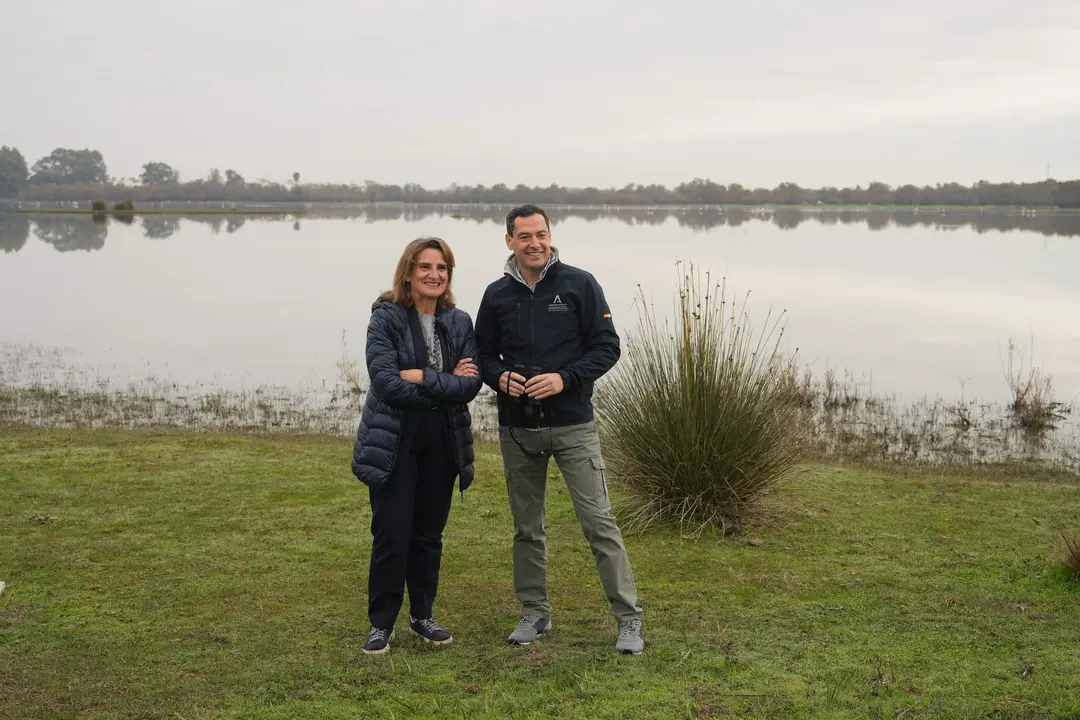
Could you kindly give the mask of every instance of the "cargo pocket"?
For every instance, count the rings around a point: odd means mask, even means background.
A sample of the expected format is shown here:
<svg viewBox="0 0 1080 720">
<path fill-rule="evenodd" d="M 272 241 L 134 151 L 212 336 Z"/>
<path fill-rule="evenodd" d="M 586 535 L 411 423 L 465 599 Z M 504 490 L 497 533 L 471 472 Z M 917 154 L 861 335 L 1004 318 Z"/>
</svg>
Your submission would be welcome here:
<svg viewBox="0 0 1080 720">
<path fill-rule="evenodd" d="M 605 473 L 606 466 L 603 457 L 594 457 L 590 459 L 592 465 L 593 473 L 594 496 L 598 504 L 606 509 L 610 505 Z"/>
</svg>

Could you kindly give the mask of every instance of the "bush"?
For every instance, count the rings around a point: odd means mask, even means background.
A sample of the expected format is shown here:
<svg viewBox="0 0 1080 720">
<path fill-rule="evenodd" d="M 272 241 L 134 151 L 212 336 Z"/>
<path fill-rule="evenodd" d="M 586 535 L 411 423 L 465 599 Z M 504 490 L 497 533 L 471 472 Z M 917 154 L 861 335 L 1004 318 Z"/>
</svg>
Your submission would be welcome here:
<svg viewBox="0 0 1080 720">
<path fill-rule="evenodd" d="M 129 213 L 134 212 L 134 205 L 132 201 L 128 200 L 116 203 L 113 208 L 113 212 L 125 212 Z"/>
<path fill-rule="evenodd" d="M 107 203 L 102 200 L 94 200 L 92 203 L 92 208 L 93 212 L 98 213 L 107 211 Z"/>
<path fill-rule="evenodd" d="M 661 322 L 639 294 L 640 327 L 628 334 L 623 359 L 597 392 L 598 417 L 613 478 L 626 493 L 618 508 L 629 531 L 643 531 L 656 522 L 673 522 L 683 531 L 698 532 L 713 524 L 727 533 L 741 532 L 744 521 L 763 495 L 790 477 L 810 445 L 810 423 L 794 390 L 795 356 L 784 358 L 779 350 L 783 332 L 779 319 L 769 328 L 772 312 L 756 340 L 749 327 L 749 318 L 735 303 L 729 304 L 725 296 L 726 282 L 705 291 L 691 264 L 687 273 L 679 263 L 681 277 L 673 329 Z"/>
</svg>

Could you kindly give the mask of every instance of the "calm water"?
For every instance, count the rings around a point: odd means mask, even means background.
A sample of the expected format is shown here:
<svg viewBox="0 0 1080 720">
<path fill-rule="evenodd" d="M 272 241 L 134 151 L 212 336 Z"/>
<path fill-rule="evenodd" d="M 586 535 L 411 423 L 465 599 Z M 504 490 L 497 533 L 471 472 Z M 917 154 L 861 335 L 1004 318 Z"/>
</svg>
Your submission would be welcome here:
<svg viewBox="0 0 1080 720">
<path fill-rule="evenodd" d="M 787 341 L 820 377 L 828 367 L 850 372 L 874 392 L 1003 400 L 1007 394 L 1001 362 L 1010 337 L 1026 348 L 1034 337 L 1035 361 L 1053 376 L 1059 399 L 1071 402 L 1080 394 L 1080 216 L 1032 216 L 848 213 L 657 211 L 642 209 L 618 213 L 557 211 L 552 236 L 565 261 L 591 270 L 604 287 L 622 336 L 637 322 L 634 301 L 638 286 L 662 308 L 671 307 L 677 259 L 727 277 L 731 296 L 751 291 L 749 309 L 761 319 L 770 308 L 787 311 Z M 403 243 L 422 234 L 445 237 L 458 255 L 454 286 L 460 306 L 474 315 L 485 285 L 499 276 L 506 256 L 499 208 L 413 212 L 394 209 L 338 210 L 298 218 L 148 217 L 129 224 L 96 225 L 88 216 L 0 216 L 0 340 L 9 351 L 30 346 L 59 350 L 88 377 L 137 381 L 149 376 L 174 382 L 243 389 L 265 384 L 298 388 L 336 382 L 344 334 L 350 358 L 361 361 L 370 303 L 387 286 Z"/>
</svg>

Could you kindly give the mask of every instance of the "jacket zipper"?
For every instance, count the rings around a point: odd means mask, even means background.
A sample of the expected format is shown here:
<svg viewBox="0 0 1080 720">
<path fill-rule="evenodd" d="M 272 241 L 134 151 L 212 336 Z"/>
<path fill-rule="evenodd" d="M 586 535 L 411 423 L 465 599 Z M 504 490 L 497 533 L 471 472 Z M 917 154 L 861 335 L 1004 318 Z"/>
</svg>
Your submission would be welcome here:
<svg viewBox="0 0 1080 720">
<path fill-rule="evenodd" d="M 535 324 L 534 307 L 535 287 L 529 296 L 529 317 L 531 361 L 530 367 L 537 367 L 536 358 Z"/>
<path fill-rule="evenodd" d="M 443 325 L 441 321 L 436 321 L 436 334 L 438 338 L 444 355 L 443 360 L 444 369 L 448 364 L 451 368 L 450 373 L 456 365 L 456 353 L 453 347 L 450 330 L 448 326 Z M 459 475 L 459 498 L 462 505 L 464 502 L 464 490 L 460 488 L 460 474 L 463 468 L 463 456 L 458 450 L 455 430 L 453 426 L 453 412 L 447 411 L 443 419 L 449 426 L 443 429 L 448 431 L 449 437 L 446 438 L 456 462 Z"/>
</svg>

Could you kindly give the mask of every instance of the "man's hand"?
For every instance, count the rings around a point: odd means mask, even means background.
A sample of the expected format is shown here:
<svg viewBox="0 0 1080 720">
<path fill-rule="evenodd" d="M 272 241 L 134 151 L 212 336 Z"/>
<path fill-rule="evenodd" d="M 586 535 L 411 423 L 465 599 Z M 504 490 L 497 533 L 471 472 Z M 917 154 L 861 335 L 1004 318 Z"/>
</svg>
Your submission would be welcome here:
<svg viewBox="0 0 1080 720">
<path fill-rule="evenodd" d="M 424 379 L 424 373 L 422 369 L 411 369 L 407 370 L 401 370 L 399 374 L 402 379 L 406 381 L 418 384 L 422 384 Z"/>
<path fill-rule="evenodd" d="M 519 397 L 525 393 L 525 379 L 522 375 L 509 371 L 505 371 L 500 377 L 499 386 L 501 391 L 512 397 Z"/>
<path fill-rule="evenodd" d="M 530 398 L 539 399 L 544 399 L 561 393 L 564 388 L 563 379 L 559 373 L 548 373 L 537 375 L 530 379 L 525 385 L 525 392 Z"/>
<path fill-rule="evenodd" d="M 472 358 L 462 358 L 457 364 L 453 371 L 453 375 L 463 377 L 474 377 L 479 375 L 476 365 L 472 362 Z"/>
</svg>

